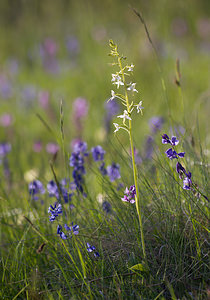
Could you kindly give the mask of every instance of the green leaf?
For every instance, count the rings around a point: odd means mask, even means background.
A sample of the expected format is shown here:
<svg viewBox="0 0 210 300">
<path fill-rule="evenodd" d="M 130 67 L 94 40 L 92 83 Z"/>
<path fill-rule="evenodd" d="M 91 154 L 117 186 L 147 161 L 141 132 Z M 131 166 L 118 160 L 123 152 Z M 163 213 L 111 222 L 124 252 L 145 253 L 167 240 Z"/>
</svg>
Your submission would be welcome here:
<svg viewBox="0 0 210 300">
<path fill-rule="evenodd" d="M 136 273 L 142 273 L 140 272 L 147 273 L 148 273 L 148 269 L 147 268 L 143 263 L 138 263 L 140 264 L 137 264 L 129 268 L 130 270 Z"/>
</svg>

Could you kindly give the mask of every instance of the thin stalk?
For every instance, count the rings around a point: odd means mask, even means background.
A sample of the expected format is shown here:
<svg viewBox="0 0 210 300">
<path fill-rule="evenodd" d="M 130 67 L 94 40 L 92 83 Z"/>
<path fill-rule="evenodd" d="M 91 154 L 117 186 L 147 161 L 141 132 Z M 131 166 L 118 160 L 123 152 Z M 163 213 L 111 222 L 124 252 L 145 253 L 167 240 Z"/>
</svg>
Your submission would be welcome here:
<svg viewBox="0 0 210 300">
<path fill-rule="evenodd" d="M 133 144 L 132 131 L 132 123 L 130 119 L 129 121 L 129 126 L 128 130 L 130 142 L 131 151 L 132 161 L 133 170 L 134 182 L 136 191 L 135 200 L 136 207 L 139 220 L 140 229 L 141 239 L 142 250 L 143 252 L 143 256 L 146 262 L 146 254 L 145 245 L 143 228 L 140 201 L 138 185 L 138 178 L 136 166 L 135 161 L 134 148 Z M 124 84 L 125 94 L 125 98 L 127 106 L 127 111 L 130 116 L 130 107 L 128 95 L 127 91 L 126 86 L 124 71 L 123 66 L 122 68 L 121 58 L 122 57 L 118 56 L 118 61 L 122 76 L 122 79 Z"/>
</svg>

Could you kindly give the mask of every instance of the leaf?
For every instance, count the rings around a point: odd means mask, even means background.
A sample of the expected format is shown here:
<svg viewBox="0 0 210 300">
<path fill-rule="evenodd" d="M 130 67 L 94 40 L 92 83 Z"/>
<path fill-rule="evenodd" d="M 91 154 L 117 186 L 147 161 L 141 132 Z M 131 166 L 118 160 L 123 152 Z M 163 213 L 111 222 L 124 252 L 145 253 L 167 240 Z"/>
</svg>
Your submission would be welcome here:
<svg viewBox="0 0 210 300">
<path fill-rule="evenodd" d="M 129 268 L 130 270 L 136 273 L 148 273 L 148 268 L 142 263 L 138 263 L 140 264 L 137 264 Z"/>
</svg>

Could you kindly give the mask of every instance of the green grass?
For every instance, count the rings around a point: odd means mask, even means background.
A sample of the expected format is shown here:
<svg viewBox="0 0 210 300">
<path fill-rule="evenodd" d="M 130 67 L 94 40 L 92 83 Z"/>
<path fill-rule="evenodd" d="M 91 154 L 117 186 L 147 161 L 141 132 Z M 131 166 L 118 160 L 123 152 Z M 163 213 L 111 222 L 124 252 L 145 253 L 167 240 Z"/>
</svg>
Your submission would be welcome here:
<svg viewBox="0 0 210 300">
<path fill-rule="evenodd" d="M 208 227 L 209 213 L 209 203 L 203 196 L 197 197 L 191 191 L 183 190 L 182 181 L 176 172 L 176 161 L 167 159 L 165 152 L 168 146 L 161 144 L 161 134 L 166 133 L 171 136 L 170 130 L 180 126 L 185 127 L 185 133 L 180 135 L 179 149 L 187 152 L 183 161 L 187 171 L 191 171 L 193 180 L 202 194 L 208 196 L 209 188 L 208 184 L 209 172 L 208 156 L 209 138 L 208 124 L 209 70 L 210 56 L 201 48 L 210 41 L 198 34 L 198 21 L 208 16 L 209 3 L 191 1 L 161 2 L 132 1 L 131 6 L 142 13 L 157 52 L 157 57 L 149 42 L 143 25 L 125 1 L 83 2 L 33 1 L 29 4 L 19 0 L 19 11 L 15 5 L 10 8 L 5 1 L 0 4 L 1 18 L 0 37 L 1 54 L 0 59 L 1 73 L 12 82 L 13 96 L 7 100 L 0 98 L 0 116 L 6 112 L 12 114 L 14 122 L 9 128 L 1 127 L 0 142 L 9 142 L 13 148 L 7 156 L 10 174 L 6 176 L 3 162 L 0 167 L 0 299 L 198 299 L 207 299 L 209 291 Z M 145 141 L 150 132 L 148 121 L 154 115 L 163 117 L 165 121 L 162 129 L 154 138 L 153 159 L 146 159 L 138 166 L 140 198 L 148 266 L 144 265 L 137 214 L 134 205 L 122 202 L 125 187 L 133 184 L 132 168 L 128 141 L 123 131 L 113 135 L 114 128 L 107 134 L 104 127 L 105 110 L 104 103 L 110 97 L 112 68 L 110 64 L 108 41 L 110 37 L 118 43 L 120 49 L 135 66 L 134 77 L 144 108 L 144 116 L 133 119 L 134 144 L 142 156 L 145 150 Z M 105 158 L 106 166 L 113 162 L 120 163 L 121 179 L 112 183 L 98 172 L 98 164 L 90 157 L 86 158 L 85 165 L 86 171 L 84 187 L 87 198 L 78 193 L 72 198 L 73 209 L 62 201 L 63 213 L 53 222 L 49 222 L 48 207 L 55 202 L 55 198 L 50 198 L 46 193 L 35 202 L 28 193 L 29 174 L 35 169 L 38 179 L 45 185 L 56 176 L 58 181 L 65 177 L 71 177 L 72 169 L 68 164 L 71 152 L 70 143 L 78 134 L 73 119 L 72 105 L 76 97 L 85 97 L 89 104 L 88 117 L 84 120 L 81 138 L 88 143 L 88 150 L 99 144 L 106 150 Z M 36 51 L 46 37 L 52 37 L 59 46 L 58 60 L 65 67 L 59 74 L 51 75 L 43 69 L 40 57 Z M 27 85 L 34 85 L 37 91 L 46 90 L 50 93 L 50 103 L 48 109 L 43 109 L 36 98 L 27 106 L 20 89 Z M 72 223 L 79 225 L 79 234 L 64 241 L 56 233 L 58 224 Z M 68 56 L 64 41 L 69 34 L 79 39 L 80 51 L 74 58 Z M 177 37 L 172 29 L 174 20 L 179 17 L 184 19 L 188 27 L 187 34 Z M 51 141 L 59 143 L 60 149 L 56 158 L 45 152 L 45 145 Z M 19 63 L 19 73 L 11 75 L 8 70 L 7 59 L 15 57 Z M 176 58 L 180 58 L 181 82 L 180 88 L 174 82 L 176 71 Z M 101 257 L 97 258 L 86 250 L 86 242 L 95 246 Z M 43 150 L 39 153 L 33 152 L 33 143 L 39 139 L 43 144 Z M 104 212 L 100 198 L 111 204 L 111 213 Z M 61 97 L 63 102 L 63 117 L 60 112 Z M 124 187 L 118 190 L 118 183 L 123 183 Z M 60 124 L 63 120 L 63 138 Z M 97 40 L 98 31 L 103 35 Z"/>
</svg>

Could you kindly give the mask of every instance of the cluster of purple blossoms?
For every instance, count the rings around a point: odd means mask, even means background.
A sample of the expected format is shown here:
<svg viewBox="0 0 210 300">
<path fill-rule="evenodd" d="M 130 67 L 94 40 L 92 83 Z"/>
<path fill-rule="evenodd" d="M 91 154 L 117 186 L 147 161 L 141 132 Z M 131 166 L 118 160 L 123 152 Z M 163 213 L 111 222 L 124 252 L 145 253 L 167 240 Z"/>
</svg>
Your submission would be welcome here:
<svg viewBox="0 0 210 300">
<path fill-rule="evenodd" d="M 185 156 L 185 152 L 183 152 L 177 153 L 173 148 L 179 144 L 179 140 L 174 135 L 170 140 L 167 134 L 163 134 L 162 137 L 162 143 L 165 144 L 169 144 L 173 147 L 171 148 L 170 148 L 165 152 L 168 158 L 172 160 L 172 159 L 176 158 L 177 160 L 179 157 L 182 158 Z M 188 190 L 190 190 L 192 185 L 191 176 L 191 172 L 188 172 L 188 174 L 183 166 L 182 166 L 180 162 L 177 162 L 176 169 L 177 173 L 179 174 L 179 178 L 182 179 L 183 179 L 183 189 Z"/>
<path fill-rule="evenodd" d="M 91 150 L 94 161 L 102 161 L 104 160 L 105 150 L 99 145 L 97 146 L 92 148 Z"/>
<path fill-rule="evenodd" d="M 74 226 L 72 221 L 71 225 L 73 226 L 68 226 L 66 223 L 64 226 L 65 229 L 72 239 L 72 234 L 77 235 L 79 234 L 79 225 L 75 224 Z M 62 239 L 67 239 L 67 235 L 61 230 L 63 229 L 61 225 L 58 225 L 57 230 L 57 234 L 59 234 Z"/>
<path fill-rule="evenodd" d="M 62 207 L 60 203 L 59 204 L 55 203 L 53 207 L 51 204 L 48 210 L 48 213 L 52 215 L 49 216 L 49 220 L 52 222 L 57 218 L 59 214 L 62 214 Z"/>
<path fill-rule="evenodd" d="M 172 159 L 180 157 L 183 158 L 185 154 L 185 152 L 182 152 L 178 153 L 174 150 L 174 146 L 177 146 L 179 144 L 179 140 L 174 136 L 173 135 L 171 139 L 170 140 L 167 134 L 163 134 L 162 137 L 162 143 L 165 144 L 169 144 L 173 147 L 171 148 L 170 148 L 165 152 L 168 157 L 168 158 L 172 160 Z"/>
<path fill-rule="evenodd" d="M 122 201 L 131 203 L 131 204 L 135 203 L 135 199 L 136 191 L 135 185 L 132 185 L 128 190 L 127 186 L 124 192 L 124 197 L 120 199 L 122 200 Z"/>
<path fill-rule="evenodd" d="M 68 189 L 65 187 L 66 181 L 64 180 L 63 179 L 59 185 L 59 189 L 56 183 L 52 180 L 47 184 L 47 189 L 50 197 L 56 197 L 56 198 L 60 203 L 61 199 L 61 196 L 64 199 L 65 203 L 68 203 L 73 195 L 73 193 L 68 193 Z"/>
<path fill-rule="evenodd" d="M 84 157 L 87 156 L 88 156 L 87 148 L 87 144 L 84 142 L 79 142 L 74 145 L 74 148 L 70 158 L 70 163 L 69 161 L 70 166 L 74 168 L 72 174 L 74 181 L 73 183 L 75 184 L 77 190 L 83 193 L 83 188 L 84 180 L 83 175 L 86 173 L 84 165 Z"/>
<path fill-rule="evenodd" d="M 29 194 L 32 195 L 32 199 L 34 200 L 38 200 L 39 198 L 39 196 L 37 195 L 44 194 L 45 192 L 45 190 L 42 183 L 40 182 L 42 181 L 37 180 L 33 180 L 33 181 L 29 183 L 28 187 L 29 191 Z"/>
<path fill-rule="evenodd" d="M 87 248 L 86 248 L 88 252 L 91 252 L 89 253 L 93 252 L 94 256 L 97 258 L 100 256 L 98 252 L 96 250 L 95 246 L 91 246 L 88 242 L 87 244 Z"/>
</svg>

